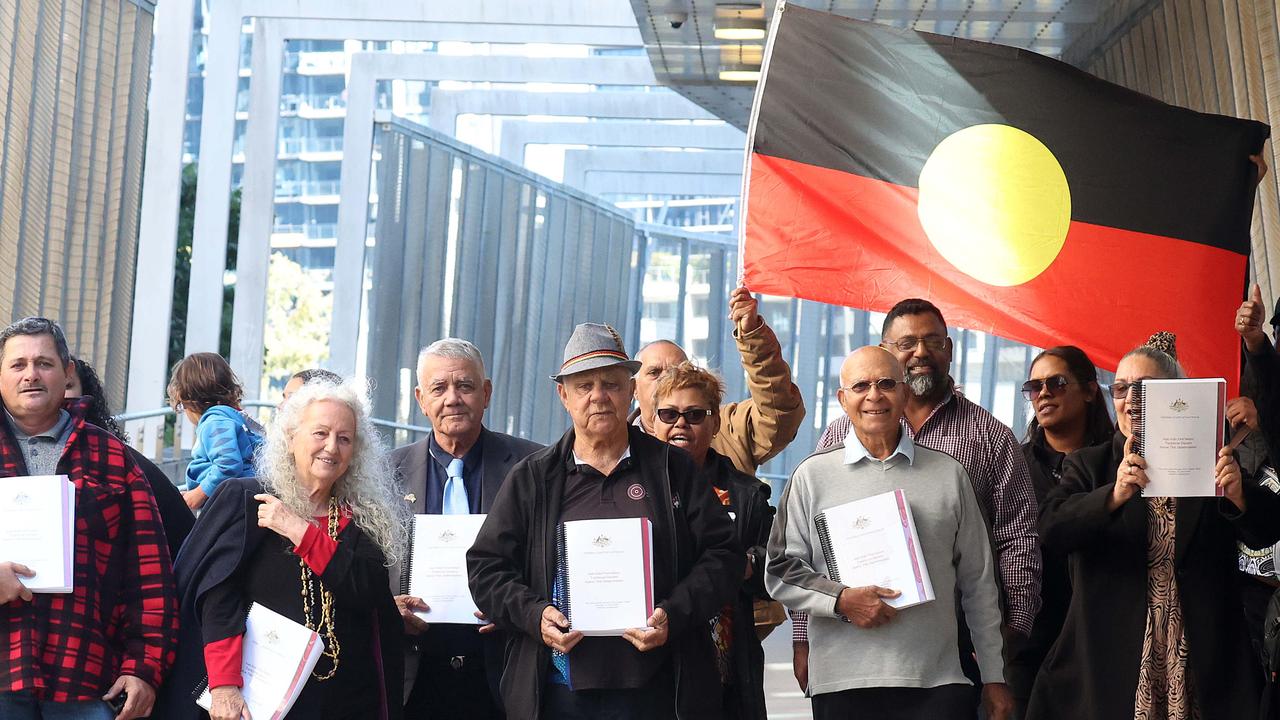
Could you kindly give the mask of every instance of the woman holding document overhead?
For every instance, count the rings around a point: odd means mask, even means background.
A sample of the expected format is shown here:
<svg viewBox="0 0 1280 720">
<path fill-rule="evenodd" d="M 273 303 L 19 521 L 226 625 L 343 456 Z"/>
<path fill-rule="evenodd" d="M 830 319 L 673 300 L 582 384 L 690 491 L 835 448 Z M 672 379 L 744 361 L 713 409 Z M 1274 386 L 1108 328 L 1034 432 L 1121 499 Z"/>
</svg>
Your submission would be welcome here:
<svg viewBox="0 0 1280 720">
<path fill-rule="evenodd" d="M 205 701 L 214 720 L 238 720 L 248 709 L 256 720 L 265 716 L 252 708 L 278 706 L 281 697 L 297 694 L 289 718 L 397 718 L 401 713 L 402 666 L 400 620 L 390 592 L 387 567 L 404 551 L 407 517 L 394 487 L 386 454 L 374 430 L 363 393 L 353 385 L 312 382 L 292 395 L 273 420 L 259 461 L 260 479 L 227 480 L 208 502 L 177 562 L 184 634 L 178 668 L 165 708 L 167 717 L 185 717 L 197 710 L 190 698 L 201 691 L 200 677 L 208 675 Z M 310 646 L 289 645 L 292 636 L 310 637 Z"/>
<path fill-rule="evenodd" d="M 708 623 L 734 595 L 744 573 L 745 557 L 736 544 L 729 516 L 708 485 L 698 477 L 689 456 L 626 423 L 638 363 L 630 360 L 617 333 L 606 324 L 578 324 L 565 349 L 563 364 L 553 379 L 574 425 L 559 442 L 522 460 L 512 469 L 468 554 L 469 582 L 477 606 L 498 626 L 511 632 L 501 689 L 508 718 L 607 718 L 646 720 L 722 717 L 720 687 Z"/>
<path fill-rule="evenodd" d="M 1158 332 L 1148 344 L 1131 350 L 1119 363 L 1111 390 L 1120 431 L 1109 445 L 1095 446 L 1070 454 L 1064 462 L 1061 482 L 1051 490 L 1041 508 L 1040 537 L 1047 550 L 1068 554 L 1072 588 L 1071 603 L 1060 635 L 1044 662 L 1031 696 L 1027 718 L 1245 718 L 1258 716 L 1259 678 L 1244 627 L 1235 582 L 1237 539 L 1257 548 L 1280 540 L 1280 497 L 1243 479 L 1230 449 L 1219 450 L 1223 405 L 1212 380 L 1200 382 L 1211 390 L 1202 400 L 1191 382 L 1171 400 L 1157 404 L 1141 401 L 1148 382 L 1182 378 L 1171 334 Z M 1200 447 L 1195 466 L 1187 465 L 1183 473 L 1155 455 L 1186 446 Z M 1184 476 L 1199 484 L 1198 496 L 1173 487 L 1169 480 Z"/>
</svg>

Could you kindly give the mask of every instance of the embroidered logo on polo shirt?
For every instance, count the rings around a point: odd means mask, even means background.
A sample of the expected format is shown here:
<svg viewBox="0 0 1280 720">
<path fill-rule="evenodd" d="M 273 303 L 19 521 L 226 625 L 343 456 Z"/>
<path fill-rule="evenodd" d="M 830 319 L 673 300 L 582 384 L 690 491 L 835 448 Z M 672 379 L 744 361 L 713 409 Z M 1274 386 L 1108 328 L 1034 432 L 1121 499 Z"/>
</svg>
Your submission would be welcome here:
<svg viewBox="0 0 1280 720">
<path fill-rule="evenodd" d="M 643 486 L 638 483 L 634 483 L 627 488 L 627 495 L 629 499 L 637 501 L 644 499 L 646 496 L 646 492 Z"/>
</svg>

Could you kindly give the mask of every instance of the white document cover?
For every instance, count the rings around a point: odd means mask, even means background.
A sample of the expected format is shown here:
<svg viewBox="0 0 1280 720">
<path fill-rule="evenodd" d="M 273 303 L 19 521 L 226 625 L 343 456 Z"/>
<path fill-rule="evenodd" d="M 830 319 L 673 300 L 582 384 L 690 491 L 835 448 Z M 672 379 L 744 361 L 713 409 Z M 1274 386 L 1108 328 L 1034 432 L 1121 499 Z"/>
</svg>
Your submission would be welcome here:
<svg viewBox="0 0 1280 720">
<path fill-rule="evenodd" d="M 65 476 L 23 476 L 0 478 L 0 558 L 25 565 L 36 573 L 34 577 L 20 579 L 33 593 L 70 593 L 73 588 L 73 569 L 75 517 L 75 485 Z"/>
<path fill-rule="evenodd" d="M 1226 382 L 1222 378 L 1199 379 L 1146 380 L 1142 382 L 1138 400 L 1138 418 L 1134 420 L 1135 450 L 1146 459 L 1149 483 L 1143 491 L 1143 497 L 1214 497 L 1223 494 L 1216 484 L 1215 469 L 1218 454 L 1224 443 Z"/>
<path fill-rule="evenodd" d="M 243 698 L 253 720 L 278 720 L 287 714 L 299 696 L 324 650 L 324 643 L 317 633 L 257 603 L 252 603 L 247 620 L 242 659 Z M 195 703 L 207 711 L 213 701 L 207 687 Z"/>
<path fill-rule="evenodd" d="M 902 595 L 892 599 L 884 598 L 885 603 L 896 608 L 904 608 L 935 600 L 935 595 L 905 491 L 899 489 L 828 508 L 815 517 L 820 543 L 827 561 L 830 578 L 849 587 L 876 586 L 899 591 Z"/>
<path fill-rule="evenodd" d="M 589 636 L 621 636 L 626 629 L 645 627 L 654 609 L 652 567 L 652 524 L 645 518 L 568 521 L 563 523 L 561 553 L 564 559 L 567 582 L 567 615 L 572 629 Z"/>
<path fill-rule="evenodd" d="M 466 562 L 466 553 L 474 542 L 487 515 L 481 514 L 455 515 L 437 515 L 424 514 L 415 516 L 412 553 L 410 561 L 408 594 L 422 599 L 429 607 L 428 611 L 415 613 L 426 622 L 437 623 L 472 624 L 483 623 L 474 614 L 478 609 L 469 591 Z"/>
</svg>

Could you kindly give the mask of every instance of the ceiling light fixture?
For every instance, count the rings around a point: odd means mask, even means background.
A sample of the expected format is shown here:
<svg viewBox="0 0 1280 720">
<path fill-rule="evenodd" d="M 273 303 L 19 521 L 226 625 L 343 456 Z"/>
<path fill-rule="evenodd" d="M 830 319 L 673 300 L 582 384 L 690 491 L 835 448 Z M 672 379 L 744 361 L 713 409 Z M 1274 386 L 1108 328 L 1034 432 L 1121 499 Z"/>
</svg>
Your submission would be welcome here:
<svg viewBox="0 0 1280 720">
<path fill-rule="evenodd" d="M 721 81 L 730 82 L 755 83 L 761 78 L 761 63 L 758 55 L 750 58 L 744 56 L 745 46 L 738 44 L 736 50 L 736 58 L 722 59 L 720 64 L 718 77 Z M 759 50 L 759 46 L 751 46 L 753 50 Z"/>
<path fill-rule="evenodd" d="M 764 17 L 752 17 L 747 15 L 747 11 L 741 8 L 734 10 L 732 15 L 722 16 L 717 15 L 714 21 L 714 38 L 721 40 L 741 41 L 748 40 L 763 40 L 767 35 Z"/>
</svg>

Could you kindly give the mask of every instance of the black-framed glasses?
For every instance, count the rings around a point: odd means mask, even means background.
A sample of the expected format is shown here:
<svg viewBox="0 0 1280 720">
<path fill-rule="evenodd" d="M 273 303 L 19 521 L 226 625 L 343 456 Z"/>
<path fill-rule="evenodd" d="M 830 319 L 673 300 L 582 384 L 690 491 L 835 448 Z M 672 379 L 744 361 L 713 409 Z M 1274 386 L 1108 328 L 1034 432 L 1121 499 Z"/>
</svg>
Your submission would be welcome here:
<svg viewBox="0 0 1280 720">
<path fill-rule="evenodd" d="M 1030 379 L 1021 386 L 1022 394 L 1030 401 L 1039 396 L 1046 387 L 1050 396 L 1058 394 L 1069 385 L 1076 384 L 1066 376 L 1058 374 L 1044 379 Z"/>
<path fill-rule="evenodd" d="M 864 380 L 856 382 L 844 388 L 845 389 L 859 395 L 868 393 L 873 385 L 879 389 L 882 393 L 892 392 L 898 385 L 902 381 L 889 377 L 885 377 L 873 381 L 869 380 Z"/>
<path fill-rule="evenodd" d="M 1143 381 L 1149 378 L 1140 378 L 1132 381 L 1124 382 L 1123 381 L 1112 383 L 1108 388 L 1112 398 L 1117 400 L 1124 399 L 1128 394 L 1130 389 L 1134 387 L 1140 386 Z"/>
<path fill-rule="evenodd" d="M 940 352 L 946 347 L 947 336 L 929 335 L 924 337 L 907 336 L 893 340 L 884 340 L 879 344 L 887 349 L 892 348 L 902 352 L 912 352 L 922 343 L 929 352 Z"/>
<path fill-rule="evenodd" d="M 673 408 L 660 408 L 655 411 L 658 419 L 665 424 L 672 425 L 676 424 L 679 418 L 683 417 L 686 421 L 688 425 L 699 425 L 708 417 L 712 414 L 712 410 L 704 408 L 693 408 L 683 411 L 679 411 Z"/>
</svg>

